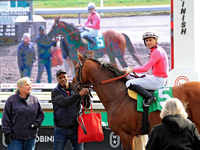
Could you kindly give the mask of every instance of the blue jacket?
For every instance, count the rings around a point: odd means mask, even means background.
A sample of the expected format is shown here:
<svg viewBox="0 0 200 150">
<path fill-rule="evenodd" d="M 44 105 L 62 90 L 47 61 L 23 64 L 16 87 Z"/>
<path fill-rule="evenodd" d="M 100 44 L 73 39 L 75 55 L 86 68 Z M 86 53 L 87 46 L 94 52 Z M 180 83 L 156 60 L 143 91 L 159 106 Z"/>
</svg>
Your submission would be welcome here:
<svg viewBox="0 0 200 150">
<path fill-rule="evenodd" d="M 34 122 L 38 122 L 38 123 L 40 127 L 44 119 L 44 113 L 41 107 L 37 97 L 31 95 L 30 94 L 26 100 L 20 97 L 18 93 L 17 94 L 11 95 L 7 100 L 3 111 L 2 122 L 2 130 L 5 135 L 9 133 L 11 133 L 12 138 L 17 139 L 36 139 L 38 129 L 32 129 L 31 126 L 33 123 Z"/>
<path fill-rule="evenodd" d="M 78 126 L 77 117 L 79 113 L 80 109 L 80 101 L 81 95 L 80 97 L 79 93 L 75 93 L 71 88 L 71 84 L 70 83 L 70 88 L 66 90 L 64 89 L 58 84 L 52 91 L 51 94 L 53 107 L 54 115 L 54 122 L 55 126 L 64 127 L 68 127 L 68 128 L 76 126 Z"/>
<path fill-rule="evenodd" d="M 40 59 L 44 59 L 46 60 L 51 58 L 51 46 L 53 46 L 56 42 L 57 41 L 53 41 L 46 35 L 44 36 L 41 34 L 40 33 L 37 39 L 38 54 L 38 58 Z"/>
<path fill-rule="evenodd" d="M 22 67 L 22 70 L 24 66 L 33 66 L 33 64 L 35 61 L 36 60 L 34 48 L 32 44 L 30 42 L 27 46 L 24 41 L 20 43 L 18 47 L 18 66 L 21 70 Z"/>
</svg>

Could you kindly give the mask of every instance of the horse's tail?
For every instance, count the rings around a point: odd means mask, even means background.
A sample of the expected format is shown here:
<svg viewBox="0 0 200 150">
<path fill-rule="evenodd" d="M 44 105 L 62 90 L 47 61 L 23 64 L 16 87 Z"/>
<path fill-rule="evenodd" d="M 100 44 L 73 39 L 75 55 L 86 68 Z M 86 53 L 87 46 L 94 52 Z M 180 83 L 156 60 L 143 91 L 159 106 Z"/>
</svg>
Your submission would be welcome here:
<svg viewBox="0 0 200 150">
<path fill-rule="evenodd" d="M 138 64 L 142 66 L 142 63 L 140 59 L 137 54 L 137 53 L 134 48 L 129 38 L 126 34 L 122 33 L 124 36 L 126 40 L 126 46 L 129 52 L 132 56 L 137 62 Z"/>
</svg>

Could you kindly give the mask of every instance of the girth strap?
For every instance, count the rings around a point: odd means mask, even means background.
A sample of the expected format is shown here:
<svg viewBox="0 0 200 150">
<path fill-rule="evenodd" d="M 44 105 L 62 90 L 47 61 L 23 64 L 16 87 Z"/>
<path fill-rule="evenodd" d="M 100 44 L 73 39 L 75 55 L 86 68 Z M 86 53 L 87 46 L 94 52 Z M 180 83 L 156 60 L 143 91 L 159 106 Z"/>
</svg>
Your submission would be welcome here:
<svg viewBox="0 0 200 150">
<path fill-rule="evenodd" d="M 148 134 L 150 129 L 150 124 L 148 120 L 148 113 L 149 107 L 143 107 L 144 113 L 143 111 L 142 122 L 142 128 L 141 135 Z"/>
</svg>

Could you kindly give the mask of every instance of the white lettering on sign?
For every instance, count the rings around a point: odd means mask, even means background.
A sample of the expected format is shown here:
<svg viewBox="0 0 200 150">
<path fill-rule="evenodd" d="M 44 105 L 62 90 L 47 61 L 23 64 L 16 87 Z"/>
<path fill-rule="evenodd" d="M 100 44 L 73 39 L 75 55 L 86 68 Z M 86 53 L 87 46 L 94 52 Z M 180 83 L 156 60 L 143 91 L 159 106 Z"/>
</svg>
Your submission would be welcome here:
<svg viewBox="0 0 200 150">
<path fill-rule="evenodd" d="M 184 0 L 180 0 L 182 1 L 182 7 L 180 13 L 182 16 L 181 30 L 181 34 L 186 34 L 186 29 L 187 31 L 186 25 L 185 16 L 186 12 L 186 8 L 184 8 L 185 2 Z"/>
<path fill-rule="evenodd" d="M 54 85 L 53 83 L 49 84 L 36 83 L 32 83 L 34 84 L 31 84 L 31 87 L 35 89 L 42 89 L 40 88 L 44 89 L 42 88 L 47 89 L 52 89 L 56 87 L 57 86 L 56 82 Z M 17 88 L 17 84 L 1 84 L 1 88 L 4 89 L 10 89 Z"/>
<path fill-rule="evenodd" d="M 109 143 L 112 148 L 117 148 L 120 144 L 120 137 L 113 132 L 110 133 L 110 138 Z"/>
<path fill-rule="evenodd" d="M 37 136 L 36 141 L 37 142 L 54 142 L 54 136 L 53 135 L 51 136 L 47 136 L 39 135 L 41 136 Z"/>
</svg>

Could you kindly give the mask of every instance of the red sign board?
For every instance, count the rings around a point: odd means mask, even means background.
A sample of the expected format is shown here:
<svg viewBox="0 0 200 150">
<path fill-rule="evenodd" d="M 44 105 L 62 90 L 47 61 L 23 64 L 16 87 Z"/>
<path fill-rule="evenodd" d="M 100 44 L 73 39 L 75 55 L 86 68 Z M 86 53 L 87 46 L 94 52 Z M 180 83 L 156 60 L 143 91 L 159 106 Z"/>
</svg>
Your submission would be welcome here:
<svg viewBox="0 0 200 150">
<path fill-rule="evenodd" d="M 175 86 L 186 83 L 187 82 L 189 82 L 189 79 L 187 77 L 183 76 L 179 76 L 175 81 L 175 85 L 174 83 Z"/>
</svg>

